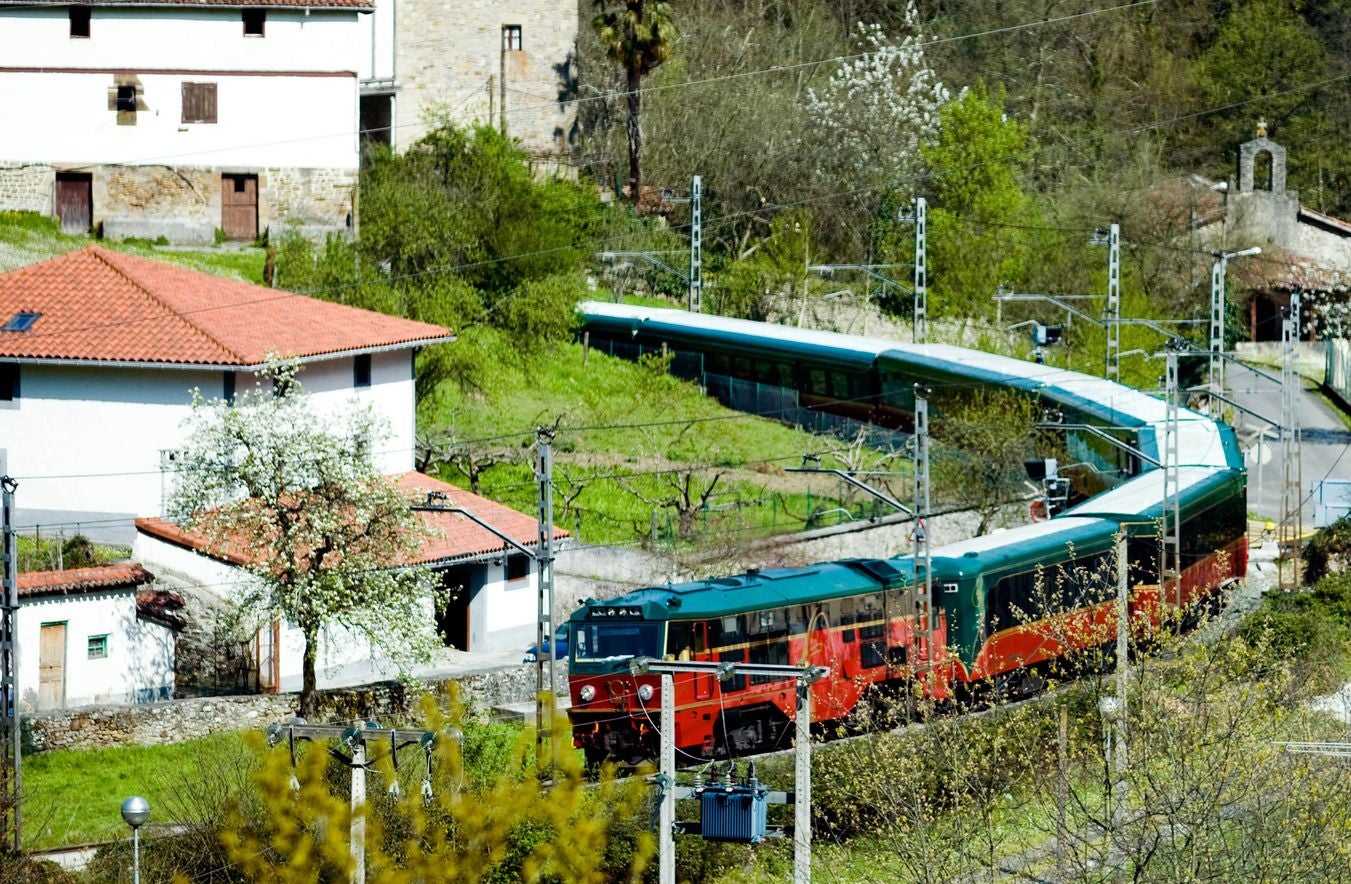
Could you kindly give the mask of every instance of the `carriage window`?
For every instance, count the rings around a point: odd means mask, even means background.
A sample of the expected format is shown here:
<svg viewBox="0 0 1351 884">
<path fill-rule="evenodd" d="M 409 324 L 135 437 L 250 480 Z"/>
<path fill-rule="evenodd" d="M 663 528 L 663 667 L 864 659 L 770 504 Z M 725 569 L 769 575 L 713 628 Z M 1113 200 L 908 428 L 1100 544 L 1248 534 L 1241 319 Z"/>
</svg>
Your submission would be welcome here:
<svg viewBox="0 0 1351 884">
<path fill-rule="evenodd" d="M 831 383 L 831 393 L 834 398 L 841 400 L 847 400 L 851 398 L 851 393 L 849 379 L 848 375 L 841 372 L 832 372 L 830 377 Z"/>
<path fill-rule="evenodd" d="M 690 660 L 694 654 L 699 654 L 706 651 L 705 631 L 704 624 L 700 622 L 687 622 L 675 621 L 668 624 L 667 659 Z"/>
<path fill-rule="evenodd" d="M 715 647 L 738 643 L 744 640 L 743 624 L 738 616 L 729 616 L 710 621 L 710 644 Z"/>
<path fill-rule="evenodd" d="M 663 625 L 658 622 L 585 622 L 576 627 L 577 658 L 590 660 L 642 656 L 657 656 L 661 647 Z"/>
<path fill-rule="evenodd" d="M 808 375 L 808 386 L 811 393 L 816 395 L 823 396 L 828 395 L 827 382 L 827 372 L 819 369 L 812 369 Z"/>
<path fill-rule="evenodd" d="M 860 613 L 858 620 L 860 624 L 859 634 L 862 639 L 874 639 L 882 637 L 885 628 L 882 604 L 882 598 L 880 594 L 870 594 L 860 599 Z"/>
<path fill-rule="evenodd" d="M 708 356 L 708 369 L 711 373 L 725 375 L 730 374 L 730 361 L 728 355 L 723 353 L 713 353 Z"/>
<path fill-rule="evenodd" d="M 734 369 L 733 373 L 736 377 L 749 380 L 754 380 L 750 359 L 746 357 L 738 357 L 733 361 Z"/>
<path fill-rule="evenodd" d="M 845 628 L 842 634 L 842 640 L 847 643 L 853 642 L 855 636 L 853 626 L 856 620 L 855 611 L 855 598 L 846 598 L 839 601 L 840 613 L 838 619 L 839 624 Z"/>
<path fill-rule="evenodd" d="M 810 614 L 806 605 L 794 606 L 786 610 L 785 614 L 791 634 L 801 634 L 807 631 Z"/>
</svg>

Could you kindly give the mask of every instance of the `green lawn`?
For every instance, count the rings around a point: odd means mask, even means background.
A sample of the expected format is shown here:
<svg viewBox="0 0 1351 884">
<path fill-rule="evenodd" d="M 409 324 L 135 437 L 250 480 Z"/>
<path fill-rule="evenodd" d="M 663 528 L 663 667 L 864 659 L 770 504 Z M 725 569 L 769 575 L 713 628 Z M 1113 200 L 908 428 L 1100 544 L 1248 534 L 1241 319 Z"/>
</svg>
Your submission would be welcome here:
<svg viewBox="0 0 1351 884">
<path fill-rule="evenodd" d="M 262 284 L 265 256 L 264 249 L 249 246 L 232 245 L 219 247 L 183 248 L 160 247 L 139 239 L 122 242 L 96 239 L 90 236 L 74 236 L 61 233 L 54 219 L 26 212 L 0 211 L 0 273 L 34 262 L 44 260 L 93 243 L 130 254 L 157 259 L 214 274 Z"/>
<path fill-rule="evenodd" d="M 199 821 L 204 813 L 219 812 L 222 801 L 245 783 L 254 758 L 241 733 L 222 733 L 181 743 L 160 746 L 50 751 L 24 757 L 24 840 L 32 849 L 106 841 L 126 835 L 126 827 L 120 816 L 120 804 L 128 796 L 140 794 L 151 803 L 153 824 Z"/>
</svg>

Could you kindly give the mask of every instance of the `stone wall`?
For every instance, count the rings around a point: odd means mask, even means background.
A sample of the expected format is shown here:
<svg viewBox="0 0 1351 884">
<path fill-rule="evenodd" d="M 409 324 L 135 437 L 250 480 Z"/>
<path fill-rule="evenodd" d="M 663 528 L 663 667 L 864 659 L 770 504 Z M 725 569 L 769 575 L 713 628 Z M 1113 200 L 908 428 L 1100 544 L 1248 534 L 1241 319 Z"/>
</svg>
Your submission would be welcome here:
<svg viewBox="0 0 1351 884">
<path fill-rule="evenodd" d="M 270 225 L 274 236 L 289 228 L 311 238 L 318 238 L 329 232 L 348 230 L 353 214 L 353 201 L 358 181 L 357 169 L 315 169 L 273 168 L 260 175 L 260 231 Z"/>
<path fill-rule="evenodd" d="M 56 172 L 48 165 L 0 164 L 0 210 L 16 210 L 52 214 Z"/>
<path fill-rule="evenodd" d="M 139 165 L 107 165 L 92 167 L 93 221 L 109 239 L 164 237 L 172 243 L 212 243 L 221 224 L 221 172 L 258 174 L 258 231 L 270 229 L 275 236 L 292 229 L 312 239 L 350 229 L 358 173 L 356 169 L 301 168 L 232 169 Z M 0 166 L 0 210 L 15 209 L 54 214 L 55 169 L 48 165 L 22 166 Z"/>
<path fill-rule="evenodd" d="M 257 729 L 294 717 L 298 699 L 296 694 L 281 694 L 185 699 L 135 706 L 95 706 L 39 713 L 25 719 L 30 751 L 100 748 L 180 742 L 218 732 Z M 315 720 L 325 722 L 373 718 L 387 725 L 418 722 L 422 694 L 398 682 L 382 682 L 374 685 L 320 692 Z M 534 702 L 535 667 L 522 665 L 460 675 L 429 686 L 436 691 L 446 691 L 451 684 L 458 685 L 461 698 L 476 707 L 487 708 L 510 703 Z"/>
<path fill-rule="evenodd" d="M 396 80 L 399 87 L 395 136 L 397 149 L 404 150 L 425 133 L 428 121 L 442 115 L 460 126 L 479 122 L 500 126 L 504 101 L 506 132 L 534 156 L 565 155 L 573 137 L 575 111 L 565 100 L 575 92 L 576 62 L 575 55 L 579 10 L 577 0 L 519 0 L 510 4 L 473 0 L 455 6 L 453 15 L 440 0 L 404 0 L 399 4 L 395 27 Z M 521 51 L 503 52 L 503 26 L 520 26 Z"/>
</svg>

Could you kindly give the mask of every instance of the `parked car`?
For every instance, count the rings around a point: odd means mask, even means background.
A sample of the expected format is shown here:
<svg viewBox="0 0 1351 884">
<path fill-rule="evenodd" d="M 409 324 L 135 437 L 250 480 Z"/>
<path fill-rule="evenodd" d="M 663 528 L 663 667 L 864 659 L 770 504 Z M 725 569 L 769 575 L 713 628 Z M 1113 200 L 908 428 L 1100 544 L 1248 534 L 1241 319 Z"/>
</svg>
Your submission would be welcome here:
<svg viewBox="0 0 1351 884">
<path fill-rule="evenodd" d="M 569 640 L 569 630 L 567 625 L 558 627 L 552 642 L 547 637 L 544 641 L 546 655 L 552 643 L 555 659 L 563 659 L 567 658 L 569 650 L 568 644 Z M 534 663 L 538 661 L 539 655 L 537 645 L 532 644 L 525 652 L 523 663 Z"/>
</svg>

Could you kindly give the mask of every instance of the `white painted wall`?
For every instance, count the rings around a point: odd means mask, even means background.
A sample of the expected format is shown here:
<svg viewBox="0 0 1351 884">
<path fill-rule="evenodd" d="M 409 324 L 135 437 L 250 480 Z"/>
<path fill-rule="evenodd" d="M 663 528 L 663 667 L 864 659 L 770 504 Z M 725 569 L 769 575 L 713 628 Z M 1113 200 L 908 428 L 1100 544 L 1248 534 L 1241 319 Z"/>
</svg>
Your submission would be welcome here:
<svg viewBox="0 0 1351 884">
<path fill-rule="evenodd" d="M 394 22 L 398 14 L 398 0 L 378 0 L 374 12 L 359 16 L 360 38 L 363 48 L 357 74 L 361 80 L 377 79 L 388 80 L 395 78 Z"/>
<path fill-rule="evenodd" d="M 366 14 L 349 10 L 302 10 L 267 9 L 264 37 L 244 36 L 240 7 L 195 8 L 177 3 L 160 7 L 93 7 L 90 38 L 70 38 L 67 6 L 0 8 L 0 68 L 173 69 L 245 71 L 356 71 L 364 44 L 358 19 Z"/>
<path fill-rule="evenodd" d="M 365 45 L 355 11 L 268 10 L 264 37 L 245 37 L 239 8 L 93 8 L 90 39 L 70 38 L 67 6 L 0 9 L 0 89 L 15 120 L 29 120 L 35 124 L 8 127 L 0 141 L 0 160 L 65 164 L 117 163 L 239 167 L 355 168 L 358 164 L 356 68 Z M 181 82 L 217 82 L 218 123 L 182 124 Z M 115 84 L 114 71 L 139 75 L 145 109 L 137 112 L 135 125 L 117 125 L 117 112 L 108 108 L 108 89 Z M 342 74 L 338 76 L 286 76 L 292 72 Z"/>
<path fill-rule="evenodd" d="M 207 397 L 223 395 L 224 373 L 214 371 L 22 364 L 20 400 L 0 406 L 0 448 L 5 450 L 8 471 L 21 482 L 15 501 L 21 509 L 159 515 L 165 488 L 159 451 L 179 447 L 184 437 L 183 422 L 190 413 L 191 389 L 199 386 Z M 377 469 L 389 473 L 411 470 L 414 460 L 415 408 L 411 350 L 372 355 L 372 384 L 368 389 L 352 390 L 353 359 L 349 357 L 307 364 L 299 376 L 319 414 L 342 414 L 351 408 L 352 400 L 368 404 L 388 422 L 390 434 L 378 453 Z M 241 376 L 237 389 L 242 391 L 250 380 Z"/>
<path fill-rule="evenodd" d="M 115 85 L 112 73 L 6 72 L 0 62 L 0 90 L 17 118 L 42 122 L 38 125 L 9 127 L 0 142 L 0 161 L 51 163 L 55 166 L 109 164 L 244 168 L 275 167 L 355 169 L 359 163 L 356 126 L 357 82 L 354 76 L 258 76 L 203 73 L 139 74 L 141 106 L 134 125 L 118 125 L 118 112 L 109 109 L 108 90 Z M 217 87 L 217 123 L 182 123 L 182 86 L 183 82 L 214 82 Z"/>
<path fill-rule="evenodd" d="M 137 619 L 134 591 L 126 590 L 23 598 L 18 615 L 20 643 L 20 695 L 26 711 L 37 709 L 40 635 L 42 624 L 66 623 L 65 682 L 65 707 L 142 702 L 172 697 L 174 681 L 174 632 L 165 626 Z M 107 658 L 89 659 L 88 651 L 89 637 L 107 634 Z"/>
</svg>

